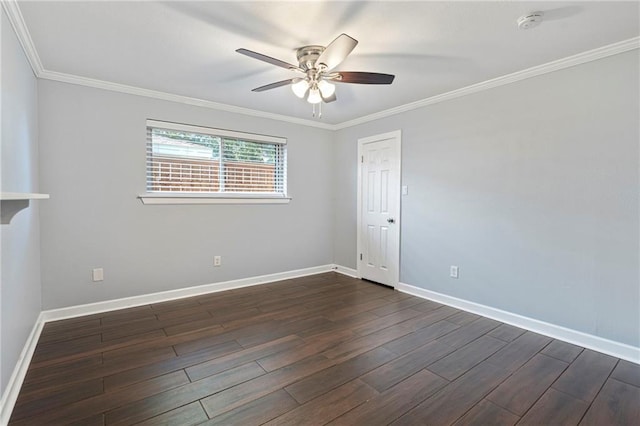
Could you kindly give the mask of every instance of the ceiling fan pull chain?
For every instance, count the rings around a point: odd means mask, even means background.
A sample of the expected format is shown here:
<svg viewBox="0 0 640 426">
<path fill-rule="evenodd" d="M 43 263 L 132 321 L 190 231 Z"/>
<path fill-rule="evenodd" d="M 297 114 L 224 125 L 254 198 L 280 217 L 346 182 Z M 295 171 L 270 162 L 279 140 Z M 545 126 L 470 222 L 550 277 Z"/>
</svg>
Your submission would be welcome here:
<svg viewBox="0 0 640 426">
<path fill-rule="evenodd" d="M 315 117 L 316 115 L 315 108 L 315 104 L 312 104 L 312 116 Z"/>
<path fill-rule="evenodd" d="M 319 113 L 318 117 L 321 118 L 322 118 L 322 103 L 320 103 L 319 106 Z"/>
</svg>

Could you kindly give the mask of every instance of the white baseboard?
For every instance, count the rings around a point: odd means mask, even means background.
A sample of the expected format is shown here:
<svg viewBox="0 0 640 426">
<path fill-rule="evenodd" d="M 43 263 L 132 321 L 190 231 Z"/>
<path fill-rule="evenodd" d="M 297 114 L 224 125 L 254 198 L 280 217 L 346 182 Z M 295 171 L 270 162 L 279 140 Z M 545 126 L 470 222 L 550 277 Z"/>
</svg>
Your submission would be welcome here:
<svg viewBox="0 0 640 426">
<path fill-rule="evenodd" d="M 333 271 L 333 264 L 319 266 L 278 273 L 208 284 L 124 298 L 62 308 L 43 311 L 42 314 L 45 322 L 66 319 L 144 305 L 163 302 L 234 289 L 311 275 Z"/>
<path fill-rule="evenodd" d="M 575 330 L 512 313 L 484 305 L 435 292 L 403 283 L 399 283 L 397 290 L 422 298 L 430 300 L 470 312 L 531 331 L 603 353 L 638 364 L 640 364 L 640 348 L 596 336 Z"/>
<path fill-rule="evenodd" d="M 357 270 L 333 264 L 216 283 L 113 300 L 44 311 L 40 313 L 27 340 L 0 401 L 0 425 L 7 425 L 30 363 L 43 327 L 46 322 L 70 318 L 149 304 L 169 301 L 178 299 L 278 281 L 333 271 L 348 276 L 357 278 Z M 519 327 L 636 363 L 640 363 L 640 348 L 613 341 L 494 308 L 423 289 L 400 282 L 396 289 L 415 296 L 431 300 Z"/>
<path fill-rule="evenodd" d="M 359 278 L 357 270 L 339 265 L 335 264 L 333 265 L 335 272 L 354 278 Z"/>
<path fill-rule="evenodd" d="M 0 425 L 7 425 L 30 363 L 40 336 L 44 324 L 42 312 L 38 317 L 27 339 L 14 369 L 0 400 Z"/>
</svg>

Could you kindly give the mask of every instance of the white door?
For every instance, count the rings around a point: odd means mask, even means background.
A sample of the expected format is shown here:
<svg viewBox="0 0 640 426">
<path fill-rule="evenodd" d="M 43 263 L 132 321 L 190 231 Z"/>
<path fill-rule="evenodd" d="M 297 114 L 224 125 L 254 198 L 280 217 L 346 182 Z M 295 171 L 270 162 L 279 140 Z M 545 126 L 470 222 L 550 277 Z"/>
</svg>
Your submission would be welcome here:
<svg viewBox="0 0 640 426">
<path fill-rule="evenodd" d="M 401 132 L 397 131 L 358 140 L 359 179 L 358 188 L 358 274 L 362 278 L 395 287 L 399 280 L 399 254 L 400 182 L 400 162 Z"/>
</svg>

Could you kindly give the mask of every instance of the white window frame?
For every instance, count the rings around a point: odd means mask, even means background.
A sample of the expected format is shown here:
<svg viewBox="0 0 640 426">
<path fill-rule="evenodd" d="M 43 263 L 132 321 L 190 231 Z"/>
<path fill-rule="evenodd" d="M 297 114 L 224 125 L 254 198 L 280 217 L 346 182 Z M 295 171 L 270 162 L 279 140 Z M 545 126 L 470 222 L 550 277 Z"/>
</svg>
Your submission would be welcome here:
<svg viewBox="0 0 640 426">
<path fill-rule="evenodd" d="M 283 180 L 284 194 L 245 193 L 215 192 L 147 192 L 138 196 L 142 203 L 154 205 L 161 204 L 285 204 L 290 202 L 291 198 L 288 194 L 287 177 L 287 162 L 285 158 L 285 169 L 283 173 Z M 149 119 L 146 122 L 146 128 L 156 128 L 194 133 L 206 134 L 218 137 L 222 137 L 283 145 L 287 144 L 287 138 L 220 129 Z M 145 155 L 145 169 L 148 165 Z"/>
</svg>

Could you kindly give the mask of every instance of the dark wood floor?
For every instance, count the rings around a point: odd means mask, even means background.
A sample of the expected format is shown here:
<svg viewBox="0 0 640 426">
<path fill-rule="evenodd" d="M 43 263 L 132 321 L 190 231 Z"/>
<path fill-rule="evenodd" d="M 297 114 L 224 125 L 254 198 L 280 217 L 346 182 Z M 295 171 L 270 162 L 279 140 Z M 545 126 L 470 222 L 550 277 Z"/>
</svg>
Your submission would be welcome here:
<svg viewBox="0 0 640 426">
<path fill-rule="evenodd" d="M 489 425 L 533 424 L 556 425 L 640 425 L 640 366 L 515 327 L 338 274 L 329 273 L 243 289 L 61 321 L 46 324 L 11 418 L 11 425 L 93 425 L 132 424 L 155 425 L 237 424 L 241 425 L 326 424 L 337 425 L 466 424 Z"/>
</svg>

